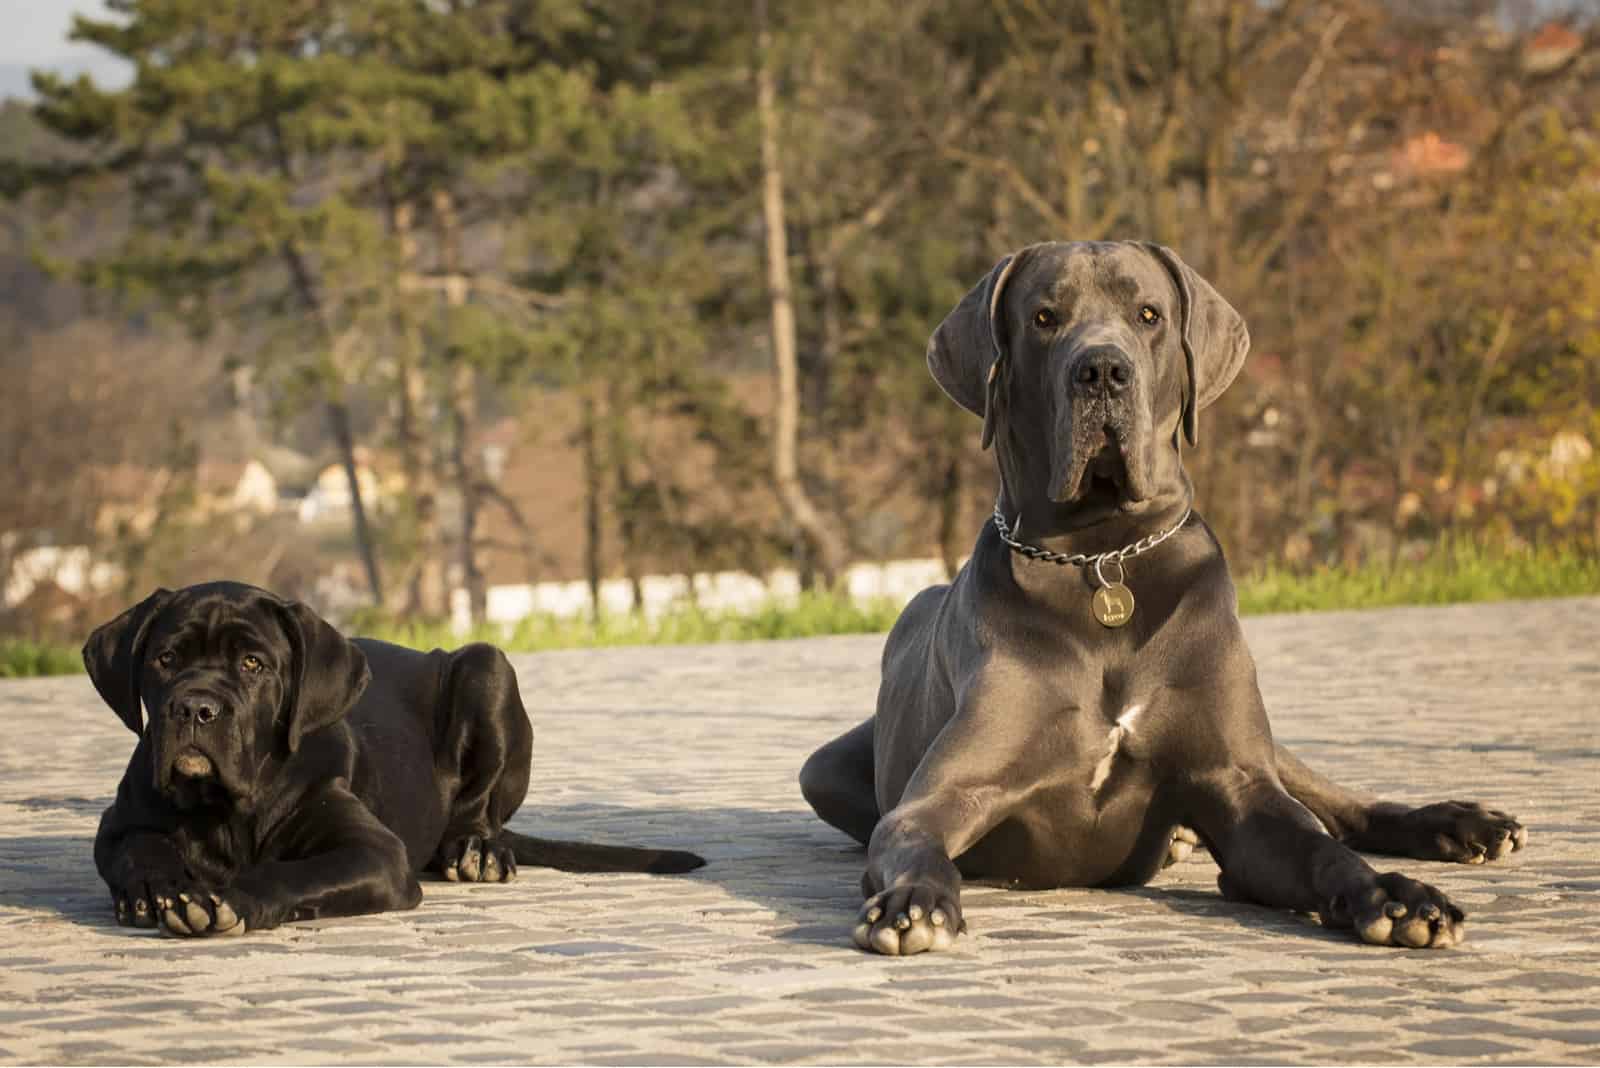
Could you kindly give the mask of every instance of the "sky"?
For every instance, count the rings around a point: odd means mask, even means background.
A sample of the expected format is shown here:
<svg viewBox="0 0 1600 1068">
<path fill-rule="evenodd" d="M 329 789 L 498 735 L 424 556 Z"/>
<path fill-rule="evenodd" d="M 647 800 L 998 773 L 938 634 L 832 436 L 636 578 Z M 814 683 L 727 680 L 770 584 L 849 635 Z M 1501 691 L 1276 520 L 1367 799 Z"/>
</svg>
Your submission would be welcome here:
<svg viewBox="0 0 1600 1068">
<path fill-rule="evenodd" d="M 127 67 L 95 48 L 67 41 L 67 36 L 73 14 L 104 15 L 106 10 L 100 0 L 0 0 L 0 96 L 31 96 L 28 74 L 29 68 L 44 67 L 69 75 L 87 72 L 100 82 L 112 85 L 121 85 L 130 76 Z"/>
</svg>

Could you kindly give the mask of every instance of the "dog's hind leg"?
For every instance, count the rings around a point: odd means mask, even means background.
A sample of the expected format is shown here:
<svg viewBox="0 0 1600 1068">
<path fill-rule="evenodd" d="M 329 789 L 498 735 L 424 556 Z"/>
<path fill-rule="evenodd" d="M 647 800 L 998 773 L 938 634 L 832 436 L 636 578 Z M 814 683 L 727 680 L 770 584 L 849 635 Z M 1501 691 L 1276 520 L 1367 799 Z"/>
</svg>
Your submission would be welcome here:
<svg viewBox="0 0 1600 1068">
<path fill-rule="evenodd" d="M 452 800 L 445 832 L 432 866 L 449 881 L 502 882 L 515 878 L 518 863 L 581 872 L 631 872 L 680 873 L 697 869 L 706 861 L 690 852 L 592 844 L 537 838 L 510 831 L 503 826 L 525 799 L 531 772 L 532 726 L 520 698 L 514 671 L 502 652 L 489 645 L 471 645 L 454 654 L 444 700 L 449 721 L 441 751 L 459 767 L 459 785 Z"/>
<path fill-rule="evenodd" d="M 521 700 L 514 670 L 500 649 L 477 643 L 454 653 L 438 714 L 444 719 L 439 759 L 453 762 L 457 772 L 457 787 L 451 799 L 446 828 L 431 866 L 451 881 L 482 882 L 510 881 L 516 875 L 516 860 L 511 845 L 501 839 L 503 825 L 522 803 L 529 785 L 533 729 Z"/>
<path fill-rule="evenodd" d="M 1275 744 L 1274 753 L 1278 776 L 1287 792 L 1314 814 L 1334 837 L 1355 850 L 1420 859 L 1476 863 L 1497 859 L 1526 845 L 1527 831 L 1512 815 L 1471 802 L 1445 801 L 1419 807 L 1373 799 L 1342 786 L 1313 771 L 1280 744 Z"/>
<path fill-rule="evenodd" d="M 802 793 L 819 817 L 864 845 L 868 843 L 881 816 L 876 799 L 873 744 L 874 720 L 868 720 L 821 747 L 808 758 L 801 770 L 799 780 Z"/>
</svg>

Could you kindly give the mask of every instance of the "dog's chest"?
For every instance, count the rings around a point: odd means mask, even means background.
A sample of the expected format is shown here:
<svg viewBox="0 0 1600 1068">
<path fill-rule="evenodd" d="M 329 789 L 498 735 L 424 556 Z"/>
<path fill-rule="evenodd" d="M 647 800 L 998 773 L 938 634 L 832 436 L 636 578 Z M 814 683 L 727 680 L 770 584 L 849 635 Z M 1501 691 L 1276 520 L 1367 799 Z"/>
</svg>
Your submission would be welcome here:
<svg viewBox="0 0 1600 1068">
<path fill-rule="evenodd" d="M 257 857 L 254 828 L 246 821 L 236 816 L 230 819 L 197 819 L 184 826 L 178 835 L 185 861 L 194 874 L 214 881 L 225 882 L 242 869 L 252 865 Z"/>
<path fill-rule="evenodd" d="M 1111 686 L 1091 700 L 1061 710 L 1040 741 L 1038 752 L 1051 754 L 1049 767 L 1039 769 L 1038 784 L 1011 816 L 974 848 L 966 866 L 989 875 L 1036 886 L 1093 885 L 1106 882 L 1141 881 L 1159 862 L 1158 845 L 1150 836 L 1152 812 L 1160 808 L 1160 754 L 1167 721 L 1148 696 L 1126 694 Z"/>
</svg>

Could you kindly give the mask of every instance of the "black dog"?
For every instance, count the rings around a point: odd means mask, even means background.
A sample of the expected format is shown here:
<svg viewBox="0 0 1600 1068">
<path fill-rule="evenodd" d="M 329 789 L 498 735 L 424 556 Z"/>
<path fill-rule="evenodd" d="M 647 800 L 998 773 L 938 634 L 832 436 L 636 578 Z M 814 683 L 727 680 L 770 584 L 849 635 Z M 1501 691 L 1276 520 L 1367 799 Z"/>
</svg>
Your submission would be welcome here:
<svg viewBox="0 0 1600 1068">
<path fill-rule="evenodd" d="M 504 824 L 524 800 L 530 777 L 532 730 L 511 665 L 497 648 L 483 644 L 425 654 L 373 640 L 348 640 L 305 606 L 243 584 L 221 582 L 156 593 L 92 633 L 84 649 L 85 665 L 98 692 L 139 739 L 112 806 L 103 815 L 95 843 L 96 864 L 112 893 L 119 923 L 185 935 L 241 934 L 295 920 L 413 908 L 422 898 L 416 874 L 427 867 L 452 880 L 493 882 L 513 879 L 519 863 L 577 871 L 685 872 L 705 863 L 696 854 L 541 840 L 506 830 Z"/>
<path fill-rule="evenodd" d="M 1242 317 L 1168 249 L 1135 243 L 1037 244 L 1001 261 L 940 325 L 927 348 L 931 374 L 955 402 L 984 419 L 983 445 L 994 444 L 1000 479 L 998 507 L 957 578 L 913 598 L 887 639 L 876 716 L 815 752 L 800 774 L 803 792 L 820 817 L 869 846 L 856 944 L 883 954 L 906 954 L 950 946 L 963 926 L 958 892 L 964 874 L 1038 887 L 1142 884 L 1197 831 L 1222 869 L 1219 883 L 1227 896 L 1319 914 L 1370 942 L 1411 947 L 1452 945 L 1463 936 L 1463 913 L 1435 889 L 1396 873 L 1376 874 L 1352 849 L 1479 863 L 1522 847 L 1527 834 L 1514 818 L 1475 804 L 1448 802 L 1418 808 L 1364 799 L 1314 774 L 1272 740 L 1223 553 L 1207 525 L 1191 511 L 1192 487 L 1180 461 L 1180 434 L 1194 444 L 1198 411 L 1221 394 L 1243 364 L 1249 341 Z"/>
</svg>

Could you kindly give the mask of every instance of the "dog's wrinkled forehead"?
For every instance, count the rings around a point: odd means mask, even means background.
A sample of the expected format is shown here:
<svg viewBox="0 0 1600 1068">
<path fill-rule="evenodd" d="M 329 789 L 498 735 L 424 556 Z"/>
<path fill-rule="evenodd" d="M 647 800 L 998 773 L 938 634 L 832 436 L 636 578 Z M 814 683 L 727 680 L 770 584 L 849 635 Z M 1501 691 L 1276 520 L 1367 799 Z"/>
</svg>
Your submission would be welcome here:
<svg viewBox="0 0 1600 1068">
<path fill-rule="evenodd" d="M 153 621 L 146 649 L 146 661 L 169 650 L 187 657 L 228 654 L 244 651 L 273 654 L 273 659 L 287 658 L 289 646 L 281 624 L 265 597 L 248 588 L 218 584 L 213 586 L 192 587 L 179 591 Z"/>
<path fill-rule="evenodd" d="M 1144 302 L 1158 302 L 1158 310 L 1165 311 L 1176 303 L 1175 287 L 1163 267 L 1147 252 L 1125 242 L 1054 243 L 1041 248 L 1026 262 L 1016 283 L 1017 300 L 1012 301 L 1012 321 L 1025 321 L 1041 304 L 1050 307 L 1063 322 L 1082 317 L 1122 314 Z"/>
</svg>

